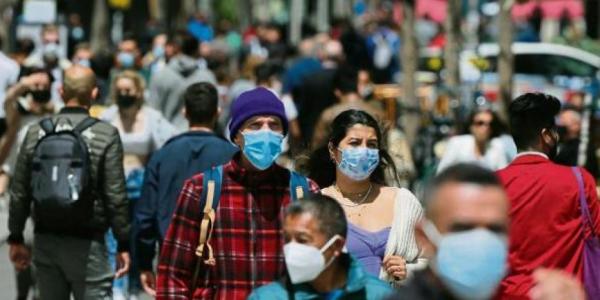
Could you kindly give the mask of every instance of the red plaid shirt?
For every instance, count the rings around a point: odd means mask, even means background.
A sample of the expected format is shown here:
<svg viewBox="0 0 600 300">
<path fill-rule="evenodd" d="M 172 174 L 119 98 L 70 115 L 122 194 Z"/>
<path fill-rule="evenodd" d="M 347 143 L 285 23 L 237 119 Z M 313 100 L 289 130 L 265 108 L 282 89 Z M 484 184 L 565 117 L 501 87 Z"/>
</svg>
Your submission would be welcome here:
<svg viewBox="0 0 600 300">
<path fill-rule="evenodd" d="M 201 265 L 196 289 L 193 293 L 193 299 L 246 299 L 253 289 L 282 277 L 285 271 L 283 251 L 284 240 L 282 232 L 284 208 L 290 203 L 289 182 L 289 171 L 276 165 L 266 171 L 257 173 L 244 170 L 234 160 L 225 165 L 221 194 L 211 241 L 217 266 Z M 203 185 L 203 174 L 198 174 L 186 182 L 179 197 L 172 220 L 162 246 L 158 268 L 157 291 L 157 299 L 189 299 L 191 283 L 198 257 L 194 254 L 198 243 L 200 221 L 202 217 L 200 202 Z M 318 186 L 310 180 L 311 192 L 318 192 Z"/>
</svg>

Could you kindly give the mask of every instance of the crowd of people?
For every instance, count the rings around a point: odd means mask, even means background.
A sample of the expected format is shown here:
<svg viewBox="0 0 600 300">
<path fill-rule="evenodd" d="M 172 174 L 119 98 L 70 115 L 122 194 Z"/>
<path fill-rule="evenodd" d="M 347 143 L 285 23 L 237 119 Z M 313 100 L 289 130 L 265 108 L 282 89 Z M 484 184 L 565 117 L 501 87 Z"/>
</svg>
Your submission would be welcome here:
<svg viewBox="0 0 600 300">
<path fill-rule="evenodd" d="M 583 167 L 578 169 L 582 112 L 549 95 L 534 92 L 520 95 L 510 104 L 508 121 L 505 125 L 491 105 L 475 106 L 461 134 L 450 126 L 442 133 L 421 131 L 413 148 L 374 94 L 377 84 L 394 82 L 399 70 L 397 33 L 388 22 L 377 23 L 365 34 L 342 22 L 332 33 L 305 37 L 292 57 L 278 27 L 262 23 L 245 34 L 238 46 L 226 31 L 220 31 L 209 44 L 188 32 L 156 35 L 145 55 L 135 37 L 125 35 L 114 53 L 96 53 L 84 42 L 73 47 L 70 57 L 62 52 L 57 26 L 44 26 L 39 47 L 28 47 L 24 40 L 10 57 L 0 52 L 1 139 L 0 144 L 1 183 L 9 198 L 9 256 L 16 270 L 19 299 L 26 299 L 31 291 L 37 299 L 136 299 L 142 292 L 159 299 L 587 299 L 600 299 L 600 244 L 600 210 L 596 188 L 597 158 L 591 146 Z M 446 122 L 449 100 L 439 96 L 435 109 L 424 117 L 424 122 Z M 412 184 L 416 178 L 429 178 L 422 193 Z M 26 230 L 28 219 L 33 219 L 33 234 Z"/>
</svg>

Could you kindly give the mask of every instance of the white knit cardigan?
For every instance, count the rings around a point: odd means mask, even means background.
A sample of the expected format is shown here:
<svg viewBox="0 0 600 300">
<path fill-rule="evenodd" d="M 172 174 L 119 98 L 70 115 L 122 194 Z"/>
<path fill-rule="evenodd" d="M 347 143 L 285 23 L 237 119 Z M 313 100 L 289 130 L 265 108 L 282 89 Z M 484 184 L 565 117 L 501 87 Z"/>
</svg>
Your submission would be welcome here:
<svg viewBox="0 0 600 300">
<path fill-rule="evenodd" d="M 386 273 L 385 268 L 381 268 L 379 278 L 390 283 L 394 286 L 399 286 L 414 274 L 415 271 L 425 269 L 427 265 L 427 259 L 420 257 L 421 253 L 416 241 L 415 234 L 415 228 L 417 224 L 421 219 L 423 215 L 423 209 L 417 198 L 408 190 L 404 188 L 397 188 L 394 209 L 394 217 L 387 243 L 385 252 L 385 256 L 394 255 L 403 257 L 407 262 L 407 278 L 401 281 L 397 281 Z"/>
</svg>

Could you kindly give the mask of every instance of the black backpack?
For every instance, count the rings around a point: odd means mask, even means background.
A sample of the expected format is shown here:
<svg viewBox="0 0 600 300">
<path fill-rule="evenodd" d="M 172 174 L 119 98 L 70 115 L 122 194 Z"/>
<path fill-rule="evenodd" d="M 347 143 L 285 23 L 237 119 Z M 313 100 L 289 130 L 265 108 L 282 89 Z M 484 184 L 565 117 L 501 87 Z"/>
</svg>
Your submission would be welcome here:
<svg viewBox="0 0 600 300">
<path fill-rule="evenodd" d="M 66 233 L 80 231 L 82 222 L 92 217 L 93 211 L 93 202 L 90 198 L 90 161 L 88 147 L 81 134 L 88 128 L 99 121 L 91 117 L 87 117 L 71 130 L 58 130 L 50 117 L 42 120 L 39 124 L 46 134 L 36 144 L 32 160 L 31 189 L 34 202 L 34 215 L 36 223 L 36 228 L 40 227 L 47 231 L 58 233 Z"/>
</svg>

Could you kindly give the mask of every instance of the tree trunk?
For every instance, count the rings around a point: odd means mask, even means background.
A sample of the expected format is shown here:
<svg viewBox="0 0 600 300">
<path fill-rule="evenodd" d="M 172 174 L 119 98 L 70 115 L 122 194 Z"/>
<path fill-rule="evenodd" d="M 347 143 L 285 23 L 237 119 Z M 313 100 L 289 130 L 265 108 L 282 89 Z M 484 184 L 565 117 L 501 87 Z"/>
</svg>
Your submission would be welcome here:
<svg viewBox="0 0 600 300">
<path fill-rule="evenodd" d="M 292 0 L 290 7 L 290 24 L 289 29 L 290 31 L 289 36 L 289 40 L 292 45 L 296 45 L 300 42 L 301 38 L 302 23 L 304 16 L 304 0 Z"/>
<path fill-rule="evenodd" d="M 12 6 L 14 5 L 14 1 L 8 0 L 0 0 L 0 38 L 3 42 L 2 47 L 0 50 L 6 52 L 9 50 L 9 46 L 11 42 L 11 38 L 10 34 L 12 29 L 10 19 L 6 18 L 4 12 Z"/>
<path fill-rule="evenodd" d="M 197 2 L 194 0 L 181 0 L 180 6 L 177 15 L 176 27 L 179 28 L 185 28 L 188 21 L 189 17 L 196 13 L 198 11 Z"/>
<path fill-rule="evenodd" d="M 161 1 L 159 0 L 148 0 L 148 6 L 149 14 L 150 18 L 151 18 L 160 22 L 165 22 L 165 16 Z"/>
<path fill-rule="evenodd" d="M 110 45 L 108 37 L 110 32 L 109 29 L 109 13 L 107 4 L 105 0 L 95 0 L 94 5 L 94 11 L 92 23 L 91 28 L 91 37 L 90 39 L 93 52 L 97 52 L 102 51 L 108 49 Z"/>
<path fill-rule="evenodd" d="M 445 26 L 446 30 L 446 36 L 447 36 L 444 54 L 444 61 L 446 73 L 445 82 L 446 86 L 452 91 L 456 93 L 459 87 L 460 82 L 459 73 L 459 60 L 460 46 L 462 42 L 461 29 L 461 0 L 448 0 L 447 15 Z"/>
<path fill-rule="evenodd" d="M 403 11 L 404 17 L 402 27 L 402 32 L 403 42 L 401 52 L 401 58 L 403 70 L 402 83 L 402 109 L 401 123 L 410 145 L 414 143 L 420 122 L 419 105 L 416 93 L 417 85 L 415 77 L 417 70 L 418 52 L 417 41 L 415 35 L 415 0 L 404 0 Z"/>
<path fill-rule="evenodd" d="M 317 0 L 317 30 L 320 32 L 327 32 L 329 29 L 329 0 Z"/>
<path fill-rule="evenodd" d="M 511 48 L 513 39 L 513 27 L 511 15 L 513 0 L 500 0 L 499 31 L 499 44 L 500 50 L 498 60 L 499 86 L 499 104 L 501 109 L 499 110 L 500 116 L 504 121 L 508 120 L 508 107 L 512 100 L 513 84 L 514 62 L 513 52 Z"/>
<path fill-rule="evenodd" d="M 216 21 L 215 17 L 214 19 L 213 5 L 211 0 L 200 0 L 199 9 L 202 13 L 207 19 L 212 21 Z"/>
<path fill-rule="evenodd" d="M 251 1 L 246 0 L 244 1 L 239 1 L 238 6 L 238 10 L 237 14 L 239 22 L 239 30 L 240 32 L 244 32 L 248 27 L 252 25 L 252 14 L 247 12 L 252 12 L 253 10 Z"/>
<path fill-rule="evenodd" d="M 333 14 L 335 18 L 344 18 L 349 17 L 352 13 L 352 2 L 354 1 L 346 0 L 333 0 Z"/>
</svg>

